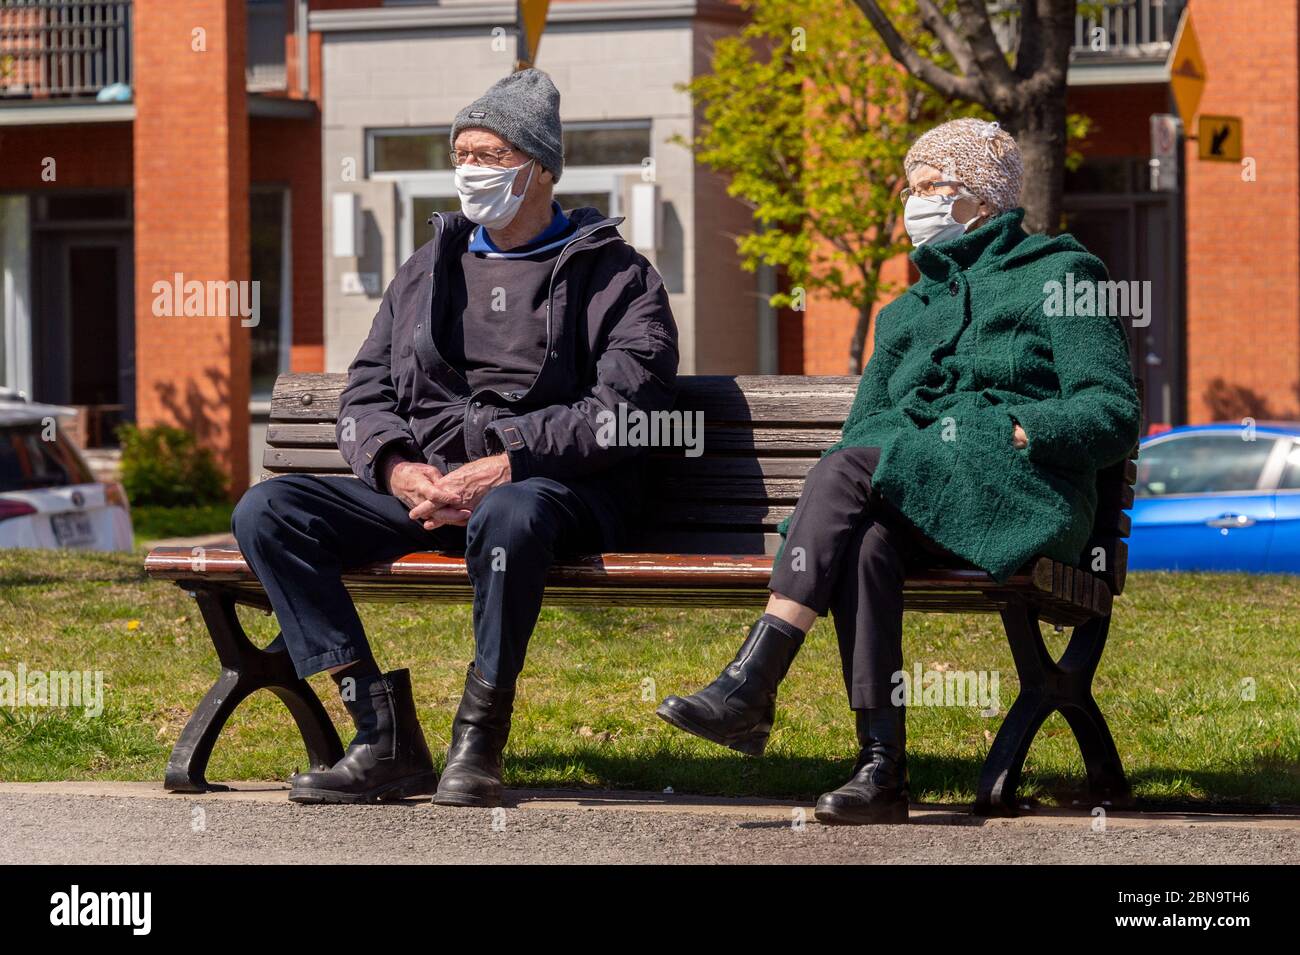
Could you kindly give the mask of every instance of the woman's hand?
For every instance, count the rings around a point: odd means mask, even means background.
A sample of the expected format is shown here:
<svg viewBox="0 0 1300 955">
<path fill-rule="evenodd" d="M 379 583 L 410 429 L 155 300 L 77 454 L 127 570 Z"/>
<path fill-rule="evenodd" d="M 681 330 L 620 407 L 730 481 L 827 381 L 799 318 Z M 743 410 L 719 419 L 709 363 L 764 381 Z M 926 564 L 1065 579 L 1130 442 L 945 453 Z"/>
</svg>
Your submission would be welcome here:
<svg viewBox="0 0 1300 955">
<path fill-rule="evenodd" d="M 1023 449 L 1028 446 L 1028 436 L 1019 423 L 1014 423 L 1013 438 L 1013 447 L 1018 450 Z"/>
</svg>

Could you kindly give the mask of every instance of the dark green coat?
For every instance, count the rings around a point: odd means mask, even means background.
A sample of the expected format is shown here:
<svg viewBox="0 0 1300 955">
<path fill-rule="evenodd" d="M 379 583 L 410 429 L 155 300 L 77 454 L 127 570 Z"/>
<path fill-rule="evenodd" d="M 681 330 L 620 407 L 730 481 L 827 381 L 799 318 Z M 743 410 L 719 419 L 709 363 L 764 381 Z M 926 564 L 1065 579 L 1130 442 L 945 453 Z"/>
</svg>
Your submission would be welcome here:
<svg viewBox="0 0 1300 955">
<path fill-rule="evenodd" d="M 1090 315 L 1048 314 L 1049 282 L 1077 290 L 1107 279 L 1105 266 L 1070 236 L 1027 235 L 1022 228 L 1023 210 L 1015 209 L 956 239 L 916 249 L 911 255 L 922 277 L 879 313 L 873 353 L 861 379 L 841 440 L 825 453 L 850 445 L 882 448 L 874 486 L 933 540 L 1002 581 L 1037 554 L 1077 563 L 1090 532 L 1096 507 L 1095 472 L 1126 457 L 1138 439 L 1139 407 L 1130 365 L 1125 319 L 1104 315 L 1104 302 Z M 1013 447 L 1013 426 L 1018 421 L 1029 437 L 1027 449 Z"/>
</svg>

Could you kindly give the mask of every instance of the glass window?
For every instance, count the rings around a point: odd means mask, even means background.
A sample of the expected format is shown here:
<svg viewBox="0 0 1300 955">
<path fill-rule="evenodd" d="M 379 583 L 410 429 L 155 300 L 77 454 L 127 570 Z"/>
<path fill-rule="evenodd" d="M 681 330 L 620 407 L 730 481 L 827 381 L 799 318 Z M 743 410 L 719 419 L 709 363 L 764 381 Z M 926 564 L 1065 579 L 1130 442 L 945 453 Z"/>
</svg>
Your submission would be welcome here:
<svg viewBox="0 0 1300 955">
<path fill-rule="evenodd" d="M 568 123 L 564 131 L 565 167 L 603 165 L 641 165 L 643 159 L 651 155 L 651 131 L 648 123 L 636 122 L 594 126 Z M 372 173 L 446 171 L 452 168 L 449 156 L 449 128 L 370 131 Z"/>
<path fill-rule="evenodd" d="M 65 193 L 40 196 L 36 204 L 36 214 L 38 219 L 49 222 L 98 220 L 129 220 L 132 214 L 127 194 L 123 192 L 99 192 L 95 193 Z"/>
<path fill-rule="evenodd" d="M 88 483 L 93 480 L 67 444 L 67 440 L 59 431 L 54 441 L 42 440 L 43 424 L 36 422 L 29 424 L 0 426 L 0 492 L 10 492 L 83 483 Z"/>
<path fill-rule="evenodd" d="M 276 378 L 286 364 L 283 353 L 291 346 L 284 338 L 282 306 L 285 241 L 285 191 L 278 189 L 256 189 L 250 195 L 250 277 L 259 283 L 259 321 L 251 330 L 250 342 L 252 367 L 251 378 L 252 395 L 257 398 L 269 398 Z"/>
<path fill-rule="evenodd" d="M 1255 490 L 1262 470 L 1275 442 L 1273 438 L 1260 438 L 1254 441 L 1243 441 L 1240 434 L 1234 433 L 1191 435 L 1152 444 L 1141 451 L 1138 463 L 1137 495 L 1146 497 L 1221 492 L 1242 492 Z"/>
<path fill-rule="evenodd" d="M 1293 444 L 1288 456 L 1280 485 L 1280 489 L 1295 490 L 1300 490 L 1300 442 Z"/>
<path fill-rule="evenodd" d="M 650 130 L 649 125 L 635 125 L 598 128 L 583 128 L 579 126 L 568 126 L 564 132 L 564 159 L 566 167 L 598 165 L 640 165 L 643 159 L 651 156 Z"/>
<path fill-rule="evenodd" d="M 427 223 L 433 212 L 446 212 L 459 211 L 460 207 L 459 199 L 455 196 L 445 197 L 415 196 L 411 201 L 412 211 L 412 249 L 418 249 L 433 238 L 433 226 Z"/>
<path fill-rule="evenodd" d="M 371 134 L 372 146 L 372 172 L 437 171 L 451 170 L 452 166 L 448 153 L 450 148 L 447 128 L 438 130 L 400 131 L 375 132 Z"/>
<path fill-rule="evenodd" d="M 611 197 L 608 192 L 576 192 L 574 193 L 556 193 L 555 199 L 565 211 L 570 211 L 580 208 L 589 207 L 594 208 L 607 217 L 610 213 L 610 203 Z"/>
</svg>

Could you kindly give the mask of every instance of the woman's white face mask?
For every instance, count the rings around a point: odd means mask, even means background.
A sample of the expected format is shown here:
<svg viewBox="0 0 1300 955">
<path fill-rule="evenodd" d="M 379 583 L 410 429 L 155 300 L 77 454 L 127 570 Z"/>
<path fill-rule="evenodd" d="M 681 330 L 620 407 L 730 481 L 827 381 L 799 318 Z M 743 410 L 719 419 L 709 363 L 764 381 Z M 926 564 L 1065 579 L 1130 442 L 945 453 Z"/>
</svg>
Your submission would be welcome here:
<svg viewBox="0 0 1300 955">
<path fill-rule="evenodd" d="M 906 200 L 904 222 L 906 230 L 914 246 L 918 247 L 924 244 L 942 242 L 965 233 L 973 222 L 977 221 L 979 217 L 975 216 L 965 223 L 957 221 L 953 215 L 953 207 L 958 199 L 967 198 L 960 195 L 946 195 L 924 196 L 912 195 Z"/>
<path fill-rule="evenodd" d="M 463 164 L 455 168 L 455 183 L 463 212 L 472 222 L 494 230 L 506 227 L 515 218 L 530 184 L 536 161 L 531 159 L 527 164 L 515 167 L 496 167 L 473 164 Z M 515 179 L 525 165 L 530 167 L 528 180 L 519 196 L 512 193 Z"/>
</svg>

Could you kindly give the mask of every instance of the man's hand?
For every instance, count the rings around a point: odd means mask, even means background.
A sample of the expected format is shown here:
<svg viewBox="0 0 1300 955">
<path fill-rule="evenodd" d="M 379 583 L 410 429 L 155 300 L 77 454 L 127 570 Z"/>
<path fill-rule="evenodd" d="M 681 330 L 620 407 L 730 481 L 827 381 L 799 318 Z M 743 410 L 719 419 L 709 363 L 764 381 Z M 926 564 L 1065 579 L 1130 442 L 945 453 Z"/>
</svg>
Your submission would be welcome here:
<svg viewBox="0 0 1300 955">
<path fill-rule="evenodd" d="M 1028 446 L 1029 440 L 1027 434 L 1023 429 L 1019 423 L 1015 423 L 1013 433 L 1013 446 L 1017 449 L 1022 449 Z"/>
<path fill-rule="evenodd" d="M 436 467 L 422 462 L 411 462 L 394 455 L 384 462 L 384 481 L 389 493 L 401 500 L 408 508 L 412 508 L 437 496 L 437 482 L 443 477 L 443 473 Z"/>
<path fill-rule="evenodd" d="M 411 508 L 410 518 L 421 522 L 427 531 L 443 524 L 465 525 L 473 510 L 490 490 L 511 481 L 511 471 L 508 454 L 503 453 L 473 460 L 437 480 L 425 499 Z"/>
</svg>

